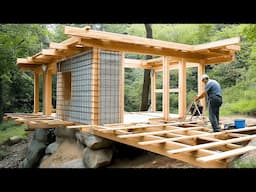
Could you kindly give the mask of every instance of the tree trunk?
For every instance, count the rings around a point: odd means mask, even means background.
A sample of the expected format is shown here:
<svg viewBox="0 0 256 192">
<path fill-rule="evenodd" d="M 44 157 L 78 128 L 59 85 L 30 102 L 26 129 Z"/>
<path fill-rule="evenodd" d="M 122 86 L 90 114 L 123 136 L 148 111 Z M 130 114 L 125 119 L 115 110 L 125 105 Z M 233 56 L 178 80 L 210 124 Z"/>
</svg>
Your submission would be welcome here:
<svg viewBox="0 0 256 192">
<path fill-rule="evenodd" d="M 2 78 L 0 75 L 0 124 L 2 122 L 4 113 L 3 110 L 3 97 L 2 82 Z"/>
<path fill-rule="evenodd" d="M 149 93 L 151 78 L 151 70 L 149 69 L 144 69 L 144 76 L 143 87 L 142 91 L 141 104 L 140 111 L 147 111 L 150 105 L 149 102 Z M 149 38 L 153 38 L 152 31 L 152 25 L 150 24 L 145 24 L 146 33 L 146 37 Z M 152 57 L 151 55 L 147 55 L 146 57 L 147 61 L 148 59 L 152 59 Z"/>
</svg>

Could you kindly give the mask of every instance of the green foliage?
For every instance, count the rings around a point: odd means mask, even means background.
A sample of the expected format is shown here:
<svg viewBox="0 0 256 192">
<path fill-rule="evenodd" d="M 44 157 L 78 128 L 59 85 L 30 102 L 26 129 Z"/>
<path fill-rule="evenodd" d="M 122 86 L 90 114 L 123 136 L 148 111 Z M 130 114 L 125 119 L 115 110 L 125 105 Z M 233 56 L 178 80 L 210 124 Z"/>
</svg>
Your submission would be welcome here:
<svg viewBox="0 0 256 192">
<path fill-rule="evenodd" d="M 9 121 L 4 121 L 1 123 L 0 124 L 0 144 L 9 139 L 10 137 L 15 136 L 25 137 L 26 133 L 24 130 L 25 129 L 25 125 L 16 125 L 14 121 L 12 120 L 7 120 Z"/>
<path fill-rule="evenodd" d="M 32 78 L 32 74 L 27 74 L 19 71 L 17 67 L 16 62 L 17 58 L 25 58 L 34 54 L 40 50 L 48 47 L 49 43 L 48 37 L 49 33 L 45 25 L 35 24 L 0 24 L 0 80 L 0 91 L 2 102 L 0 98 L 0 120 L 3 112 L 31 112 L 32 108 L 33 89 Z"/>
<path fill-rule="evenodd" d="M 249 158 L 251 159 L 243 160 L 239 160 L 234 162 L 233 164 L 233 168 L 256 168 L 256 159 Z"/>
</svg>

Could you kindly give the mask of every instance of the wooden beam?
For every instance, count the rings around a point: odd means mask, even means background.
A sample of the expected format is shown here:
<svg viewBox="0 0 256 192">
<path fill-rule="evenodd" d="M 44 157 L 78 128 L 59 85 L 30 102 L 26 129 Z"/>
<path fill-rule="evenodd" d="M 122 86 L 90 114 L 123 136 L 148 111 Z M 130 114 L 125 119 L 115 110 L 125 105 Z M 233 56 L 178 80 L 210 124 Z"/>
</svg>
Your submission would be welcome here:
<svg viewBox="0 0 256 192">
<path fill-rule="evenodd" d="M 179 63 L 179 101 L 178 105 L 179 115 L 180 118 L 184 118 L 186 114 L 186 63 L 184 59 L 181 59 Z"/>
<path fill-rule="evenodd" d="M 208 43 L 197 45 L 193 47 L 193 51 L 197 51 L 211 48 L 215 48 L 222 47 L 226 46 L 240 43 L 240 37 L 236 37 L 232 38 L 216 41 Z"/>
<path fill-rule="evenodd" d="M 169 93 L 178 93 L 179 92 L 179 88 L 171 88 L 173 89 L 169 89 Z M 158 93 L 163 93 L 163 89 L 155 89 L 155 91 L 153 92 Z"/>
<path fill-rule="evenodd" d="M 68 50 L 68 46 L 65 45 L 61 43 L 50 42 L 49 48 L 53 49 L 64 50 Z"/>
<path fill-rule="evenodd" d="M 17 64 L 27 64 L 38 65 L 36 64 L 40 65 L 45 63 L 44 62 L 40 62 L 33 60 L 29 60 L 26 58 L 18 58 L 17 60 Z"/>
<path fill-rule="evenodd" d="M 95 48 L 93 48 L 93 56 L 92 73 L 92 112 L 91 117 L 93 126 L 94 125 L 98 125 L 99 123 L 99 87 L 100 87 L 99 82 L 99 65 L 100 53 L 99 49 Z"/>
<path fill-rule="evenodd" d="M 156 74 L 155 70 L 152 70 L 151 83 L 151 111 L 154 112 L 156 111 L 156 91 L 155 93 L 156 87 Z"/>
<path fill-rule="evenodd" d="M 55 49 L 49 48 L 51 49 L 42 49 L 42 54 L 44 55 L 57 56 L 58 55 L 58 51 L 57 53 L 56 49 Z"/>
<path fill-rule="evenodd" d="M 213 142 L 199 145 L 187 147 L 178 149 L 170 150 L 169 149 L 168 153 L 174 154 L 178 153 L 187 152 L 195 151 L 199 149 L 205 149 L 214 147 L 228 144 L 233 143 L 241 142 L 243 141 L 247 141 L 252 139 L 256 137 L 256 135 L 249 135 L 251 136 L 247 136 L 239 138 L 230 139 L 222 141 Z"/>
<path fill-rule="evenodd" d="M 247 152 L 252 150 L 256 150 L 256 147 L 254 146 L 247 146 L 240 148 L 227 151 L 211 155 L 203 157 L 197 158 L 197 161 L 203 162 L 207 162 L 217 160 L 223 159 L 237 155 L 243 154 Z"/>
<path fill-rule="evenodd" d="M 168 61 L 168 57 L 164 56 L 163 59 L 163 80 L 162 78 L 163 82 L 163 103 L 162 101 L 163 116 L 164 120 L 169 120 L 169 78 L 170 80 L 169 76 Z"/>
<path fill-rule="evenodd" d="M 150 47 L 144 46 L 142 45 L 130 44 L 115 42 L 107 43 L 101 40 L 93 39 L 80 39 L 82 40 L 78 43 L 84 45 L 88 47 L 93 47 L 98 48 L 115 51 L 121 51 L 133 53 L 145 54 L 149 55 L 166 56 L 172 56 L 185 58 L 190 59 L 201 59 L 205 58 L 205 56 L 199 53 L 182 52 L 178 50 L 166 49 L 157 49 Z"/>
<path fill-rule="evenodd" d="M 65 26 L 64 33 L 65 34 L 74 36 L 83 37 L 89 39 L 89 38 L 105 40 L 131 44 L 147 46 L 152 47 L 164 48 L 181 50 L 190 51 L 194 48 L 192 47 L 194 46 L 185 44 L 169 42 L 158 40 L 139 37 L 114 33 L 99 31 L 90 30 L 86 30 L 79 28 L 67 26 Z"/>
<path fill-rule="evenodd" d="M 125 56 L 124 52 L 121 52 L 121 62 L 120 71 L 121 69 L 120 78 L 120 123 L 123 123 L 124 121 L 124 98 L 125 82 L 125 75 L 124 70 Z"/>
<path fill-rule="evenodd" d="M 126 59 L 128 58 L 124 59 L 124 67 L 127 68 L 137 68 L 146 69 L 150 69 L 153 67 L 149 65 L 144 65 L 146 64 L 144 60 L 130 59 Z"/>
<path fill-rule="evenodd" d="M 240 51 L 241 50 L 240 45 L 229 45 L 225 47 L 227 48 L 227 49 L 236 51 Z"/>
<path fill-rule="evenodd" d="M 44 86 L 44 97 L 43 95 L 44 103 L 44 115 L 51 115 L 52 111 L 52 72 L 51 70 L 47 70 L 45 73 Z"/>
<path fill-rule="evenodd" d="M 39 74 L 34 72 L 34 108 L 33 112 L 36 113 L 40 112 L 39 111 Z"/>
<path fill-rule="evenodd" d="M 231 62 L 235 59 L 234 57 L 234 53 L 233 55 L 227 55 L 218 57 L 210 58 L 205 59 L 205 65 L 208 64 L 217 64 Z"/>
<path fill-rule="evenodd" d="M 199 64 L 198 65 L 198 95 L 200 95 L 205 89 L 205 85 L 202 81 L 202 77 L 204 73 L 205 75 L 205 60 L 201 60 Z M 204 114 L 206 111 L 206 99 L 204 98 L 201 99 L 201 105 L 202 103 Z"/>
</svg>

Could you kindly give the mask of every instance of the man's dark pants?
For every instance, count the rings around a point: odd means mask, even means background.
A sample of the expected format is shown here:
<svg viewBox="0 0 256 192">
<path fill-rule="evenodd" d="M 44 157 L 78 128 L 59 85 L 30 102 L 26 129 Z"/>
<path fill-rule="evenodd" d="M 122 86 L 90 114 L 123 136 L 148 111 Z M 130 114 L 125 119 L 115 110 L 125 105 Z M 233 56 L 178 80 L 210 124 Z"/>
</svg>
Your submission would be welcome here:
<svg viewBox="0 0 256 192">
<path fill-rule="evenodd" d="M 222 97 L 218 96 L 211 96 L 213 97 L 209 98 L 209 119 L 211 123 L 213 130 L 214 131 L 218 131 L 220 130 L 219 125 L 219 111 L 220 107 L 222 104 Z"/>
</svg>

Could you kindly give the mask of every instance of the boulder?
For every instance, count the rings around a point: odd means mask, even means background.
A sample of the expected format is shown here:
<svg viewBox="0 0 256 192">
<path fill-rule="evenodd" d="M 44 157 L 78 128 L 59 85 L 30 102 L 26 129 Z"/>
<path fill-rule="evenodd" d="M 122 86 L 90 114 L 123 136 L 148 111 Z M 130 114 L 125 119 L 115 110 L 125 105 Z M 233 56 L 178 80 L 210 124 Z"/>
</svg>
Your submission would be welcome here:
<svg viewBox="0 0 256 192">
<path fill-rule="evenodd" d="M 97 136 L 89 133 L 76 133 L 76 137 L 78 141 L 91 149 L 95 150 L 99 149 L 106 148 L 110 147 L 112 145 L 112 141 Z"/>
<path fill-rule="evenodd" d="M 43 128 L 39 128 L 34 131 L 33 140 L 36 140 L 43 143 L 47 144 L 48 142 L 48 129 Z"/>
<path fill-rule="evenodd" d="M 50 143 L 52 144 L 48 145 L 45 151 L 45 154 L 50 154 L 54 153 L 57 149 L 59 145 L 58 143 L 54 142 L 55 143 Z"/>
<path fill-rule="evenodd" d="M 28 149 L 26 156 L 22 163 L 22 168 L 32 168 L 37 167 L 40 161 L 40 160 L 44 155 L 45 150 L 46 146 L 47 145 L 43 143 L 36 140 L 32 140 L 32 141 L 29 146 Z"/>
<path fill-rule="evenodd" d="M 9 138 L 9 143 L 8 141 L 9 145 L 13 145 L 18 143 L 21 142 L 22 138 L 19 136 L 14 136 Z"/>
<path fill-rule="evenodd" d="M 76 160 L 69 161 L 64 163 L 61 167 L 62 168 L 86 168 L 84 164 L 83 163 L 82 159 L 74 159 Z"/>
<path fill-rule="evenodd" d="M 91 168 L 97 168 L 109 165 L 110 164 L 112 159 L 113 153 L 112 149 L 105 149 L 93 150 L 87 147 L 86 147 L 83 152 L 83 162 L 86 167 Z"/>
</svg>

